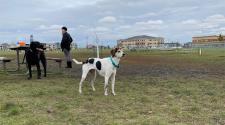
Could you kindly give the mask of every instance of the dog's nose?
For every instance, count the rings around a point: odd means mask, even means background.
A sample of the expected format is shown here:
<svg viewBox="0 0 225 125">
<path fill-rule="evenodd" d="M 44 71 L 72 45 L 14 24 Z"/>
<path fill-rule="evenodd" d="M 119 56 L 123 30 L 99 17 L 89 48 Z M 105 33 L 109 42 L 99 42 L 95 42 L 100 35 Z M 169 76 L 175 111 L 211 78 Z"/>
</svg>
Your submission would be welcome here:
<svg viewBox="0 0 225 125">
<path fill-rule="evenodd" d="M 123 54 L 123 58 L 125 55 L 127 54 Z"/>
</svg>

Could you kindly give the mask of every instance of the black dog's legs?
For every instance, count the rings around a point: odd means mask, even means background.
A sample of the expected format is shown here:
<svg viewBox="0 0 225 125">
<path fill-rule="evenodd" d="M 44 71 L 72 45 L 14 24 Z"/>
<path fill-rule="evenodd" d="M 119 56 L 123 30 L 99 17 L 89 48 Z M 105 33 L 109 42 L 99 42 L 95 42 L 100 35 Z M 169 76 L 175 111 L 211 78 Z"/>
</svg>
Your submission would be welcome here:
<svg viewBox="0 0 225 125">
<path fill-rule="evenodd" d="M 32 70 L 31 69 L 32 67 L 29 63 L 28 65 L 29 75 L 28 79 L 31 79 L 32 77 Z"/>
<path fill-rule="evenodd" d="M 47 64 L 46 59 L 44 54 L 42 53 L 40 57 L 41 62 L 44 70 L 44 77 L 48 76 L 45 74 L 47 74 L 46 71 Z"/>
<path fill-rule="evenodd" d="M 36 64 L 37 68 L 37 78 L 40 79 L 41 79 L 41 71 L 39 62 Z"/>
<path fill-rule="evenodd" d="M 42 63 L 44 70 L 44 77 L 47 77 L 47 74 L 46 71 L 47 73 L 46 68 L 46 61 L 42 61 Z"/>
<path fill-rule="evenodd" d="M 25 51 L 26 62 L 27 68 L 29 72 L 28 80 L 30 80 L 32 77 L 32 65 L 33 63 L 31 59 L 33 58 L 32 51 L 28 49 L 28 50 Z"/>
</svg>

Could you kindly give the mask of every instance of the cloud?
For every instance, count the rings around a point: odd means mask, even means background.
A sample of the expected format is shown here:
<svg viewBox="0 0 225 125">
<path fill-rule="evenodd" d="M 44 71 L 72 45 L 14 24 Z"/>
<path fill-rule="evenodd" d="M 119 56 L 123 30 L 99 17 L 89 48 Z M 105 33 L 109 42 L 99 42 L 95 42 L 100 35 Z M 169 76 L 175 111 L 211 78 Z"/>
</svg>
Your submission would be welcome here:
<svg viewBox="0 0 225 125">
<path fill-rule="evenodd" d="M 155 16 L 157 16 L 157 13 L 151 12 L 147 12 L 149 13 L 134 15 L 136 16 L 126 16 L 128 15 L 124 16 L 122 16 L 119 18 L 126 19 L 143 19 Z"/>
<path fill-rule="evenodd" d="M 33 23 L 37 22 L 42 23 L 48 21 L 46 19 L 40 18 L 30 18 L 32 19 L 27 19 L 27 21 L 29 21 Z"/>
<path fill-rule="evenodd" d="M 197 20 L 193 19 L 189 19 L 189 20 L 182 21 L 181 23 L 184 25 L 195 25 L 199 23 Z"/>
<path fill-rule="evenodd" d="M 69 32 L 74 38 L 80 46 L 84 46 L 87 37 L 94 37 L 94 32 L 97 32 L 102 41 L 114 41 L 115 45 L 117 39 L 124 38 L 136 35 L 150 35 L 161 36 L 171 40 L 171 41 L 178 40 L 182 42 L 190 41 L 192 36 L 199 35 L 224 33 L 225 21 L 224 13 L 225 9 L 223 5 L 225 4 L 225 0 L 217 0 L 216 2 L 211 0 L 173 0 L 172 2 L 168 0 L 99 0 L 66 0 L 62 1 L 48 0 L 9 0 L 1 3 L 0 6 L 1 10 L 0 13 L 1 17 L 0 22 L 0 42 L 5 40 L 14 41 L 20 36 L 25 34 L 28 36 L 33 33 L 36 39 L 48 42 L 53 42 L 51 41 L 59 42 L 61 39 L 60 29 L 63 24 L 69 28 Z"/>
<path fill-rule="evenodd" d="M 140 25 L 159 25 L 163 24 L 163 21 L 161 20 L 150 20 L 146 22 L 138 22 L 135 24 Z"/>
<path fill-rule="evenodd" d="M 88 30 L 91 32 L 98 32 L 99 33 L 111 31 L 107 28 L 105 27 L 95 27 L 97 28 L 92 28 Z"/>
<path fill-rule="evenodd" d="M 117 18 L 112 16 L 107 16 L 102 18 L 97 22 L 102 23 L 113 23 L 117 22 Z"/>
<path fill-rule="evenodd" d="M 220 14 L 211 14 L 213 15 L 208 15 L 208 16 L 197 19 L 189 19 L 174 23 L 172 23 L 171 22 L 170 27 L 173 27 L 173 31 L 175 35 L 172 36 L 175 37 L 178 39 L 182 38 L 182 37 L 190 40 L 191 42 L 191 38 L 194 36 L 212 35 L 217 35 L 221 33 L 224 34 L 224 30 L 221 28 L 225 26 L 225 22 L 223 21 L 224 19 L 224 15 Z"/>
<path fill-rule="evenodd" d="M 63 25 L 51 25 L 47 26 L 45 25 L 41 25 L 37 28 L 35 29 L 40 30 L 60 30 Z"/>
<path fill-rule="evenodd" d="M 217 14 L 209 16 L 204 19 L 194 20 L 196 19 L 191 19 L 183 21 L 180 23 L 187 26 L 193 30 L 196 28 L 199 29 L 209 29 L 209 30 L 214 28 L 218 28 L 222 25 L 225 25 L 225 16 L 220 14 Z M 190 27 L 194 26 L 193 27 L 193 28 Z"/>
<path fill-rule="evenodd" d="M 225 23 L 225 16 L 221 14 L 218 14 L 210 16 L 205 19 L 206 22 L 217 23 Z"/>
</svg>

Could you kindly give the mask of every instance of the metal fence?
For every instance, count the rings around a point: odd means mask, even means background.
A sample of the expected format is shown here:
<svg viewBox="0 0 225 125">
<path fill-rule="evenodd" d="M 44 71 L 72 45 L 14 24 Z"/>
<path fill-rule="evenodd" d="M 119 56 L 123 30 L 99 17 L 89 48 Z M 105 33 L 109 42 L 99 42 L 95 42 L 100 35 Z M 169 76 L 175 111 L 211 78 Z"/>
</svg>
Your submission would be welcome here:
<svg viewBox="0 0 225 125">
<path fill-rule="evenodd" d="M 192 44 L 192 48 L 225 48 L 225 43 L 220 43 L 222 42 L 218 43 L 220 42 L 214 42 L 216 43 L 212 43 L 198 44 Z"/>
</svg>

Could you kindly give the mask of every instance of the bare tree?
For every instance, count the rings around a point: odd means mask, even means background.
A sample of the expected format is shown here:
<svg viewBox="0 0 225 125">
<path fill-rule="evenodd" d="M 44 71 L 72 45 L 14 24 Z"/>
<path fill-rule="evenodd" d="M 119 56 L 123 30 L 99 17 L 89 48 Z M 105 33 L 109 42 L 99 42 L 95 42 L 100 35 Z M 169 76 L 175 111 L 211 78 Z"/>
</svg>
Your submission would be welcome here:
<svg viewBox="0 0 225 125">
<path fill-rule="evenodd" d="M 224 39 L 222 35 L 223 34 L 220 34 L 218 40 L 220 41 L 224 41 Z"/>
</svg>

